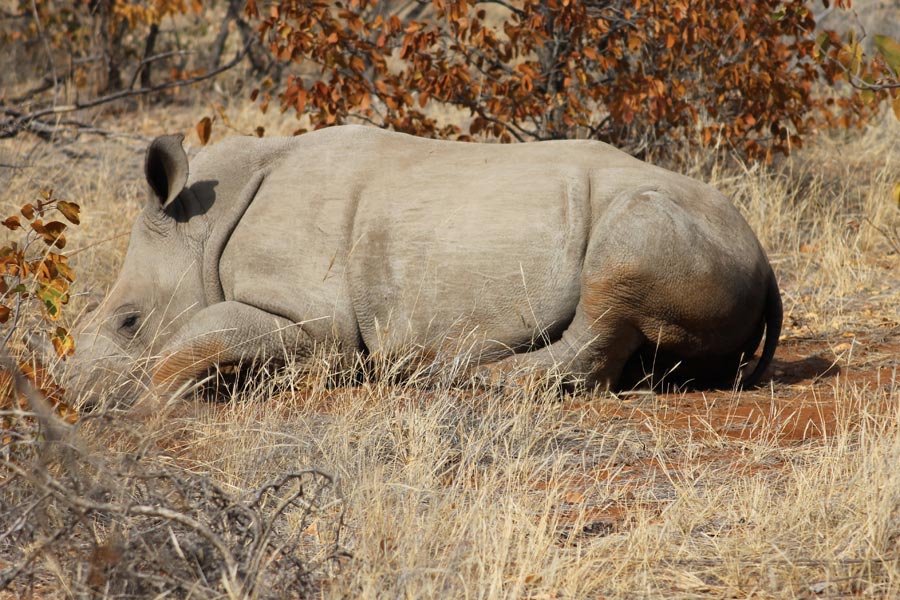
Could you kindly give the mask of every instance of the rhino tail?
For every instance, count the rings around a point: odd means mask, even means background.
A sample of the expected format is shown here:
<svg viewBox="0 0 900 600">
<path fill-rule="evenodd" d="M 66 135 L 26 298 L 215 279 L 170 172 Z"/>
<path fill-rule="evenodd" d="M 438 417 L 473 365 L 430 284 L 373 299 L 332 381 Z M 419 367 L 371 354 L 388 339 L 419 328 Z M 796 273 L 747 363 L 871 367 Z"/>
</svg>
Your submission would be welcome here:
<svg viewBox="0 0 900 600">
<path fill-rule="evenodd" d="M 783 316 L 783 306 L 775 274 L 770 269 L 770 274 L 765 303 L 765 340 L 762 353 L 753 370 L 749 376 L 741 382 L 741 387 L 746 389 L 757 385 L 763 374 L 772 361 L 778 344 L 782 326 Z"/>
</svg>

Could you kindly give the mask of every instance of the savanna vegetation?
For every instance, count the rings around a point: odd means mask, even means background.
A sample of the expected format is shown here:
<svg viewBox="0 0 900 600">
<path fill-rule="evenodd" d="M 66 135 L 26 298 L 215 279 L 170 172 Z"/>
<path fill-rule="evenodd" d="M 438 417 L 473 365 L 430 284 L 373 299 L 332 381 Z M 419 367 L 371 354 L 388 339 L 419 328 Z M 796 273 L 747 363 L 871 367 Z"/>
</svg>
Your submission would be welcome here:
<svg viewBox="0 0 900 600">
<path fill-rule="evenodd" d="M 900 555 L 898 551 L 900 423 L 900 134 L 898 90 L 900 4 L 883 2 L 563 1 L 546 2 L 256 1 L 8 0 L 0 4 L 0 201 L 4 236 L 0 241 L 0 597 L 421 597 L 484 598 L 691 597 L 892 597 L 900 595 Z M 767 387 L 702 393 L 657 386 L 618 394 L 588 393 L 563 397 L 535 380 L 504 391 L 437 384 L 415 374 L 398 382 L 393 363 L 378 364 L 352 386 L 325 350 L 312 365 L 292 363 L 211 395 L 204 385 L 172 399 L 148 390 L 133 406 L 87 411 L 50 376 L 75 351 L 71 327 L 113 282 L 145 193 L 141 170 L 145 143 L 160 133 L 183 132 L 190 150 L 232 135 L 290 135 L 351 121 L 423 135 L 497 144 L 571 137 L 601 139 L 715 185 L 733 199 L 765 245 L 780 280 L 786 323 Z M 43 335 L 59 357 L 53 365 L 28 350 L 29 338 Z"/>
</svg>

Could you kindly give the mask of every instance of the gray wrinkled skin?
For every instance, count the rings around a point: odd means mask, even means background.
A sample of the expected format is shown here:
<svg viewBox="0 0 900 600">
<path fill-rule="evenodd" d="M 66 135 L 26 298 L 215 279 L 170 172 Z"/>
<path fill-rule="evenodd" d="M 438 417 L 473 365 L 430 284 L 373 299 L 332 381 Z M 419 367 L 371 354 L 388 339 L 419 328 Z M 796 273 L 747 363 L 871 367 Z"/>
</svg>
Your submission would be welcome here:
<svg viewBox="0 0 900 600">
<path fill-rule="evenodd" d="M 470 365 L 487 365 L 492 377 L 523 367 L 556 372 L 589 385 L 614 386 L 639 358 L 658 371 L 677 365 L 688 378 L 720 384 L 732 382 L 767 330 L 762 358 L 744 383 L 754 383 L 773 356 L 781 323 L 781 302 L 774 274 L 756 237 L 734 206 L 713 187 L 640 161 L 598 141 L 556 141 L 515 145 L 469 144 L 421 139 L 371 128 L 344 125 L 293 138 L 232 138 L 201 151 L 189 164 L 178 135 L 158 137 L 147 152 L 146 174 L 152 193 L 133 230 L 125 262 L 113 291 L 79 333 L 70 384 L 78 389 L 108 392 L 123 381 L 169 388 L 201 376 L 214 364 L 234 363 L 251 358 L 305 357 L 316 344 L 330 344 L 340 352 L 364 351 L 390 357 L 414 354 L 436 365 L 464 353 Z"/>
</svg>

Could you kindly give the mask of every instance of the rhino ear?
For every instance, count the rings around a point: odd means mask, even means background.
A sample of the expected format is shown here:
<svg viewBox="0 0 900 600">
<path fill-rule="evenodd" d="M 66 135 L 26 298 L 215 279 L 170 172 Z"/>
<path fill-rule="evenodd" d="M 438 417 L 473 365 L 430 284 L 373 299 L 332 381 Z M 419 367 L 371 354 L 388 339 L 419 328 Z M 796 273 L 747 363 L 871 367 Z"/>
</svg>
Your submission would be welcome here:
<svg viewBox="0 0 900 600">
<path fill-rule="evenodd" d="M 148 182 L 162 208 L 169 206 L 182 191 L 186 183 L 188 175 L 188 160 L 181 143 L 185 137 L 181 134 L 158 136 L 150 145 L 147 152 L 145 163 L 145 174 Z"/>
</svg>

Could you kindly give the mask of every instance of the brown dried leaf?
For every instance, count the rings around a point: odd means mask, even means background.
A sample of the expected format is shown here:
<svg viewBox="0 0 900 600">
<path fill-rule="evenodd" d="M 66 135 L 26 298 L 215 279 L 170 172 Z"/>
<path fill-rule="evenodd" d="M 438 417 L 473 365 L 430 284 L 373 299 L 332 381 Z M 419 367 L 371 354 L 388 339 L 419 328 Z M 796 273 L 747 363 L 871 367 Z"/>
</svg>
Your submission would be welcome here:
<svg viewBox="0 0 900 600">
<path fill-rule="evenodd" d="M 36 232 L 40 234 L 44 242 L 48 245 L 55 245 L 60 249 L 64 247 L 66 242 L 63 233 L 67 226 L 66 224 L 59 221 L 52 221 L 44 224 L 38 219 L 32 223 L 32 227 Z"/>
<path fill-rule="evenodd" d="M 57 202 L 56 206 L 60 211 L 71 223 L 76 225 L 80 224 L 80 219 L 79 215 L 80 209 L 79 205 L 74 203 L 61 200 Z"/>
<path fill-rule="evenodd" d="M 201 144 L 204 146 L 208 144 L 211 135 L 212 121 L 209 117 L 205 117 L 199 121 L 196 126 L 196 130 Z"/>
<path fill-rule="evenodd" d="M 66 224 L 60 221 L 50 221 L 44 225 L 44 231 L 53 236 L 61 235 L 63 231 L 67 228 Z"/>
</svg>

